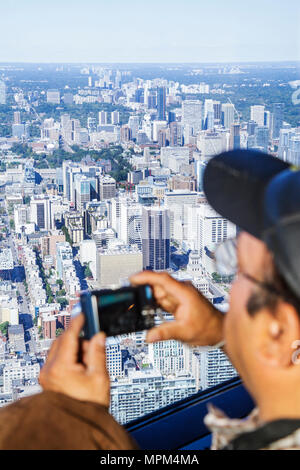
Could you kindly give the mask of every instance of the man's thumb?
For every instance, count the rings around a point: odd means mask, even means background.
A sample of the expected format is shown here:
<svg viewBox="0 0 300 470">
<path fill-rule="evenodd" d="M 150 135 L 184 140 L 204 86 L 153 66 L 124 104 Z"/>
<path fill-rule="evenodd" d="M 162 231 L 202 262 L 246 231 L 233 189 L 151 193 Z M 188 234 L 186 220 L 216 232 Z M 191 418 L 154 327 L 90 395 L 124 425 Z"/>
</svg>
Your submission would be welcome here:
<svg viewBox="0 0 300 470">
<path fill-rule="evenodd" d="M 86 357 L 86 364 L 88 371 L 92 373 L 107 374 L 106 363 L 106 355 L 105 342 L 106 338 L 105 333 L 101 332 L 91 338 Z"/>
</svg>

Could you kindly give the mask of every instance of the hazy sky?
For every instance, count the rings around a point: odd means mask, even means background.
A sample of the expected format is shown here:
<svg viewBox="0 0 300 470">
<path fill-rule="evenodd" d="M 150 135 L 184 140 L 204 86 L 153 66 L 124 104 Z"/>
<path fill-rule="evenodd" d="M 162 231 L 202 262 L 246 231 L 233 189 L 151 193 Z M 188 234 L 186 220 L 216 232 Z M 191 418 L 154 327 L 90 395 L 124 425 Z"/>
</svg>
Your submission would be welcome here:
<svg viewBox="0 0 300 470">
<path fill-rule="evenodd" d="M 296 60 L 300 60 L 300 0 L 88 0 L 2 0 L 0 11 L 0 62 L 190 62 Z"/>
</svg>

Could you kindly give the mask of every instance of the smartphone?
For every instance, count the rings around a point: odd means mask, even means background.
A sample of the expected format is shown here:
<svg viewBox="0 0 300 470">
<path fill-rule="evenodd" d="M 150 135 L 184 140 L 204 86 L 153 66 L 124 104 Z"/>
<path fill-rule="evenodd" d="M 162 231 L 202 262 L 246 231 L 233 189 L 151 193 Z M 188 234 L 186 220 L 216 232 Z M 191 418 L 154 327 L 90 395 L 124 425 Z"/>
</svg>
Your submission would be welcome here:
<svg viewBox="0 0 300 470">
<path fill-rule="evenodd" d="M 89 339 L 100 331 L 105 332 L 107 336 L 113 336 L 150 329 L 155 326 L 154 320 L 156 304 L 153 294 L 152 289 L 148 284 L 136 287 L 129 286 L 114 290 L 108 289 L 83 292 L 80 297 L 81 309 L 85 316 L 84 337 Z"/>
</svg>

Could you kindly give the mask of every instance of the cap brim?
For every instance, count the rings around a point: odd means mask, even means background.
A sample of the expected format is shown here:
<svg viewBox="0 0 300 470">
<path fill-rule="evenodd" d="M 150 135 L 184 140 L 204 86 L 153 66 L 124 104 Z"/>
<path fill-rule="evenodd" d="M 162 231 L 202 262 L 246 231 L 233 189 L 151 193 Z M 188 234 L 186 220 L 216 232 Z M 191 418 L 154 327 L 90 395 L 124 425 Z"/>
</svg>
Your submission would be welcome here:
<svg viewBox="0 0 300 470">
<path fill-rule="evenodd" d="M 263 153 L 255 151 L 241 150 L 234 150 L 214 157 L 208 162 L 204 174 L 203 186 L 206 197 L 210 205 L 221 215 L 252 235 L 261 240 L 264 228 L 264 217 L 263 204 L 264 192 L 271 179 L 281 172 L 289 168 L 288 164 L 279 159 Z"/>
</svg>

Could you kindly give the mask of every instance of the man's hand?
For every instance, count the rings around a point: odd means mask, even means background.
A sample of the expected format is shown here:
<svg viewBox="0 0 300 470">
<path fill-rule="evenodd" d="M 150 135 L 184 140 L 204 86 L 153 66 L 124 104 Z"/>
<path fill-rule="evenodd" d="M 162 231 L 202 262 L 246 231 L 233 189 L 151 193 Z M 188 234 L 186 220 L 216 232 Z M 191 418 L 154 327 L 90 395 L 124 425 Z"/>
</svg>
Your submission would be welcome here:
<svg viewBox="0 0 300 470">
<path fill-rule="evenodd" d="M 213 345 L 223 340 L 223 315 L 190 283 L 179 282 L 166 273 L 157 273 L 150 271 L 145 271 L 131 277 L 130 280 L 133 285 L 149 284 L 153 289 L 154 297 L 161 308 L 166 311 L 174 314 L 175 320 L 170 322 L 166 322 L 148 332 L 147 341 L 151 342 L 174 339 L 196 346 L 204 346 Z"/>
<path fill-rule="evenodd" d="M 101 404 L 108 407 L 110 400 L 110 382 L 108 373 L 106 368 L 105 347 L 105 333 L 96 334 L 90 341 L 84 341 L 82 345 L 82 363 L 78 363 L 79 345 L 79 335 L 84 323 L 84 317 L 82 314 L 72 320 L 71 324 L 67 331 L 56 340 L 53 343 L 46 362 L 41 371 L 39 380 L 43 389 L 62 393 L 82 401 L 88 401 Z"/>
</svg>

